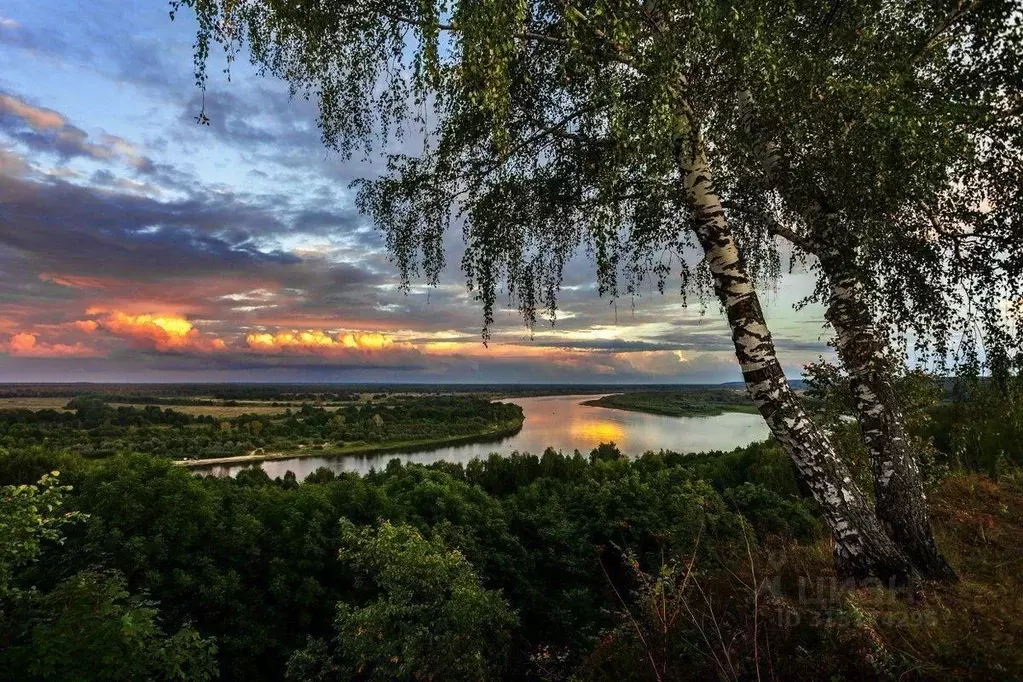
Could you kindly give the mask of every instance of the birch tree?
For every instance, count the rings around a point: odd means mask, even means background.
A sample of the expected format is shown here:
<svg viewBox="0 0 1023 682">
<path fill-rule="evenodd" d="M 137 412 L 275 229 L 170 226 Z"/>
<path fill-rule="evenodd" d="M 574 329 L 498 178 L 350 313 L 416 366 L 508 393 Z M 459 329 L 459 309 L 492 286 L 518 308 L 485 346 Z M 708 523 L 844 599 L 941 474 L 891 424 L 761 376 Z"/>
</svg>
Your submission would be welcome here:
<svg viewBox="0 0 1023 682">
<path fill-rule="evenodd" d="M 1023 237 L 1019 225 L 1023 108 L 1019 99 L 1023 42 L 1017 2 L 899 4 L 869 1 L 844 3 L 839 7 L 810 2 L 781 7 L 751 6 L 744 11 L 748 21 L 771 27 L 731 53 L 743 57 L 736 67 L 747 87 L 740 92 L 735 136 L 722 138 L 734 144 L 731 166 L 746 184 L 748 217 L 761 229 L 789 240 L 800 253 L 813 257 L 822 280 L 818 293 L 835 333 L 835 346 L 850 378 L 863 440 L 871 456 L 876 511 L 881 521 L 923 574 L 943 579 L 954 575 L 933 541 L 915 454 L 911 451 L 893 381 L 900 359 L 889 344 L 914 333 L 918 354 L 930 350 L 947 367 L 950 340 L 973 339 L 978 327 L 991 359 L 1004 370 L 1019 344 L 1019 316 L 1004 305 L 1023 296 L 1023 276 L 1018 255 Z"/>
<path fill-rule="evenodd" d="M 885 532 L 825 434 L 811 421 L 785 378 L 754 284 L 767 271 L 748 269 L 715 186 L 713 133 L 726 92 L 733 99 L 738 83 L 730 73 L 716 68 L 731 33 L 746 30 L 730 5 L 710 0 L 658 4 L 603 0 L 577 3 L 566 0 L 432 3 L 370 0 L 356 2 L 193 0 L 180 3 L 196 10 L 200 25 L 196 46 L 199 84 L 210 47 L 218 41 L 233 51 L 244 44 L 257 66 L 290 82 L 297 93 L 311 93 L 318 100 L 324 143 L 344 154 L 371 149 L 412 124 L 425 143 L 419 154 L 391 157 L 386 176 L 362 184 L 358 203 L 385 231 L 404 286 L 419 275 L 435 284 L 444 265 L 443 234 L 454 221 L 461 223 L 466 247 L 461 267 L 483 310 L 485 340 L 502 285 L 531 325 L 539 315 L 555 318 L 560 285 L 569 256 L 582 247 L 593 253 L 599 293 L 613 297 L 631 294 L 649 276 L 662 287 L 674 272 L 682 277 L 682 295 L 712 289 L 725 312 L 747 388 L 774 435 L 794 461 L 833 532 L 839 569 L 850 577 L 905 581 L 916 575 L 910 561 Z M 694 265 L 685 256 L 694 249 L 704 257 Z"/>
</svg>

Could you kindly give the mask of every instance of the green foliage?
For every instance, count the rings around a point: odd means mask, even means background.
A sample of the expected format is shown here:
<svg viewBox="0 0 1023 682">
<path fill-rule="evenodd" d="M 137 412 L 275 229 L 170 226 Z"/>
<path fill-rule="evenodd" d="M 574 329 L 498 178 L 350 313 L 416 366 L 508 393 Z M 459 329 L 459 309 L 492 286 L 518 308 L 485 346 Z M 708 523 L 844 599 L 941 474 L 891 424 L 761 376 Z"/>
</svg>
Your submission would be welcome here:
<svg viewBox="0 0 1023 682">
<path fill-rule="evenodd" d="M 985 474 L 996 478 L 1023 466 L 1023 380 L 1020 376 L 984 377 L 968 374 L 947 381 L 921 371 L 906 371 L 895 379 L 910 444 L 919 461 L 923 478 L 929 488 L 937 485 L 952 472 Z M 848 416 L 856 411 L 847 376 L 834 364 L 819 362 L 806 365 L 807 396 L 818 411 L 817 420 L 830 431 L 837 450 L 859 480 L 868 481 L 870 477 L 867 453 L 861 443 L 858 424 Z"/>
<path fill-rule="evenodd" d="M 1006 311 L 1005 301 L 1018 300 L 1021 293 L 1020 237 L 1023 111 L 1009 93 L 1023 86 L 1023 38 L 1016 1 L 905 3 L 859 0 L 837 4 L 811 1 L 789 3 L 734 2 L 734 43 L 722 53 L 721 71 L 731 73 L 753 99 L 746 111 L 726 109 L 714 136 L 728 172 L 728 199 L 735 210 L 733 224 L 753 244 L 769 239 L 775 224 L 785 225 L 800 253 L 833 254 L 862 284 L 873 315 L 896 339 L 896 348 L 915 346 L 917 360 L 927 356 L 939 365 L 969 361 L 968 345 L 982 344 L 994 370 L 1000 356 L 1019 359 L 1021 317 Z M 766 180 L 762 161 L 766 149 L 775 163 L 771 178 Z M 822 280 L 812 298 L 825 301 L 829 293 Z M 754 140 L 742 131 L 751 122 Z M 807 265 L 825 275 L 813 258 Z"/>
<path fill-rule="evenodd" d="M 690 390 L 671 392 L 634 392 L 610 395 L 583 403 L 587 405 L 673 416 L 715 416 L 727 411 L 734 411 L 756 413 L 757 409 L 744 390 L 712 389 Z"/>
<path fill-rule="evenodd" d="M 483 588 L 474 569 L 458 551 L 447 549 L 439 539 L 427 540 L 410 526 L 385 522 L 377 528 L 359 528 L 346 519 L 341 521 L 341 562 L 354 576 L 365 599 L 357 603 L 340 602 L 337 609 L 335 651 L 337 668 L 343 677 L 388 680 L 425 679 L 476 680 L 493 678 L 505 665 L 510 630 L 516 619 L 499 593 Z M 308 666 L 307 661 L 322 653 L 322 648 L 315 644 L 313 650 L 300 652 L 288 666 L 292 671 Z"/>
<path fill-rule="evenodd" d="M 775 442 L 754 443 L 754 444 L 728 452 L 700 453 L 679 458 L 677 463 L 690 469 L 694 478 L 705 480 L 719 490 L 741 486 L 748 482 L 763 485 L 780 494 L 797 498 L 801 496 L 799 477 L 791 460 Z M 655 455 L 645 457 L 640 461 L 662 457 Z"/>
<path fill-rule="evenodd" d="M 395 397 L 385 403 L 343 404 L 328 408 L 305 401 L 297 411 L 274 415 L 249 414 L 219 419 L 211 415 L 191 415 L 152 405 L 141 407 L 109 405 L 107 397 L 81 396 L 73 398 L 67 406 L 75 412 L 25 409 L 0 410 L 0 446 L 19 451 L 43 443 L 51 450 L 69 450 L 86 457 L 99 458 L 126 452 L 145 452 L 177 459 L 198 459 L 243 455 L 258 449 L 280 451 L 354 443 L 372 446 L 430 440 L 473 438 L 499 429 L 512 429 L 523 420 L 521 409 L 515 404 L 495 402 L 472 396 L 440 396 L 426 402 L 416 397 Z"/>
<path fill-rule="evenodd" d="M 299 13 L 280 3 L 182 0 L 174 5 L 191 7 L 199 19 L 196 56 L 198 81 L 204 85 L 209 46 L 219 42 L 231 52 L 244 49 L 259 67 L 288 81 L 295 91 L 316 99 L 325 143 L 344 153 L 386 145 L 389 135 L 412 129 L 426 141 L 420 156 L 392 156 L 387 177 L 362 186 L 359 204 L 384 230 L 405 286 L 419 273 L 435 283 L 444 264 L 443 235 L 455 213 L 464 218 L 466 250 L 461 267 L 483 308 L 485 336 L 502 280 L 530 324 L 541 310 L 553 317 L 565 263 L 584 244 L 596 257 L 599 292 L 613 296 L 638 292 L 648 272 L 663 285 L 672 269 L 679 268 L 689 289 L 708 290 L 706 270 L 681 255 L 697 244 L 678 221 L 683 196 L 676 151 L 700 140 L 718 84 L 700 71 L 729 15 L 712 2 L 683 3 L 653 18 L 639 3 L 595 2 L 576 6 L 553 2 L 398 2 L 332 3 Z"/>
<path fill-rule="evenodd" d="M 813 514 L 808 506 L 797 500 L 787 499 L 770 489 L 758 484 L 747 482 L 738 487 L 724 490 L 724 498 L 729 507 L 751 520 L 754 529 L 759 537 L 779 536 L 805 539 L 822 536 L 823 530 L 819 521 Z"/>
<path fill-rule="evenodd" d="M 945 384 L 939 377 L 920 370 L 904 370 L 893 378 L 910 447 L 919 464 L 924 484 L 930 487 L 940 482 L 952 469 L 961 468 L 950 456 L 952 451 L 945 439 L 936 438 L 940 423 L 946 423 L 947 406 L 942 403 L 949 397 Z M 847 376 L 839 366 L 822 361 L 805 365 L 804 372 L 807 400 L 817 411 L 817 421 L 829 431 L 837 451 L 849 466 L 855 478 L 868 490 L 871 479 L 869 455 L 861 440 L 859 424 L 852 419 L 856 407 Z"/>
<path fill-rule="evenodd" d="M 793 510 L 795 484 L 790 464 L 773 448 L 700 457 L 663 453 L 629 461 L 614 446 L 602 446 L 589 457 L 555 453 L 494 457 L 467 465 L 403 466 L 397 463 L 365 477 L 319 472 L 303 483 L 270 480 L 260 469 L 246 470 L 235 479 L 199 478 L 163 459 L 145 455 L 118 456 L 99 460 L 66 459 L 62 474 L 75 488 L 64 501 L 89 516 L 69 533 L 62 548 L 43 543 L 40 559 L 18 580 L 44 593 L 82 570 L 101 565 L 120 574 L 130 595 L 144 594 L 160 604 L 159 628 L 168 633 L 193 630 L 205 641 L 216 640 L 221 679 L 280 679 L 289 660 L 295 675 L 327 679 L 352 662 L 337 645 L 336 603 L 349 604 L 348 623 L 364 617 L 385 618 L 391 595 L 419 599 L 427 584 L 400 582 L 427 577 L 368 569 L 370 559 L 409 562 L 424 552 L 443 567 L 438 574 L 460 583 L 473 573 L 485 595 L 499 592 L 518 618 L 486 633 L 508 651 L 506 676 L 515 677 L 534 670 L 529 657 L 551 651 L 568 671 L 611 624 L 605 571 L 628 590 L 617 547 L 632 552 L 646 567 L 658 565 L 664 556 L 693 553 L 700 535 L 699 556 L 709 565 L 743 550 L 736 510 L 700 474 L 713 474 L 723 492 L 748 480 L 769 487 L 780 481 L 779 496 L 741 502 L 758 535 L 805 536 L 802 520 Z M 10 457 L 12 476 L 40 475 L 52 462 L 42 456 Z M 506 661 L 497 648 L 482 650 L 487 666 Z M 331 656 L 324 658 L 310 639 L 327 645 Z M 133 598 L 114 601 L 130 611 Z M 404 614 L 425 613 L 410 603 Z M 350 519 L 343 533 L 336 520 Z M 355 546 L 361 559 L 348 561 Z M 389 671 L 389 658 L 376 661 Z"/>
<path fill-rule="evenodd" d="M 18 593 L 18 587 L 15 582 L 16 571 L 39 559 L 45 542 L 63 543 L 63 529 L 66 525 L 82 519 L 82 514 L 64 509 L 64 497 L 72 490 L 72 486 L 59 484 L 59 471 L 54 470 L 42 476 L 36 485 L 7 485 L 0 488 L 0 603 Z M 0 459 L 8 454 L 0 449 Z"/>
<path fill-rule="evenodd" d="M 60 484 L 58 470 L 43 475 L 37 485 L 11 485 L 0 488 L 0 672 L 0 680 L 176 680 L 200 682 L 216 678 L 215 645 L 187 627 L 167 637 L 158 624 L 155 604 L 129 594 L 123 576 L 117 572 L 101 573 L 87 568 L 67 578 L 60 577 L 64 567 L 34 566 L 50 547 L 66 545 L 65 530 L 75 522 L 88 521 L 88 515 L 67 508 L 73 486 Z M 58 582 L 50 589 L 40 575 Z"/>
<path fill-rule="evenodd" d="M 188 627 L 166 636 L 159 626 L 157 610 L 152 603 L 127 593 L 124 577 L 118 574 L 83 571 L 59 583 L 49 592 L 32 594 L 15 612 L 23 630 L 0 657 L 4 669 L 17 674 L 13 679 L 23 680 L 172 681 L 203 682 L 217 678 L 216 646 Z"/>
<path fill-rule="evenodd" d="M 92 460 L 34 448 L 0 455 L 0 482 L 37 481 L 59 465 L 61 483 L 7 487 L 0 517 L 21 541 L 4 543 L 8 595 L 0 628 L 1 669 L 13 679 L 89 679 L 83 666 L 114 651 L 143 651 L 108 666 L 112 678 L 205 679 L 214 660 L 221 679 L 340 679 L 401 676 L 523 679 L 529 676 L 643 679 L 648 663 L 626 613 L 655 617 L 656 595 L 678 596 L 676 581 L 693 561 L 711 610 L 690 581 L 685 593 L 706 634 L 717 617 L 738 664 L 752 639 L 748 583 L 748 550 L 772 579 L 780 570 L 784 589 L 796 590 L 794 571 L 831 571 L 817 508 L 802 492 L 793 463 L 775 443 L 758 443 L 729 452 L 690 454 L 664 452 L 628 459 L 611 443 L 589 453 L 495 456 L 465 464 L 391 465 L 364 477 L 321 469 L 301 484 L 292 476 L 273 481 L 258 467 L 231 478 L 197 477 L 164 458 L 135 454 Z M 1012 385 L 979 380 L 957 409 L 932 381 L 912 374 L 900 379 L 907 419 L 923 442 L 936 435 L 936 464 L 953 462 L 944 449 L 964 433 L 1004 433 L 1019 411 Z M 812 676 L 831 665 L 854 671 L 869 640 L 864 630 L 810 621 L 791 629 L 787 613 L 817 618 L 813 605 L 761 601 L 761 613 L 771 614 L 770 639 L 776 669 Z M 703 670 L 710 651 L 693 621 L 665 637 L 679 670 Z M 293 418 L 328 425 L 334 416 L 311 406 Z M 939 515 L 939 528 L 955 523 L 968 504 L 958 501 Z M 976 450 L 1011 448 L 1011 439 L 977 439 Z M 800 667 L 800 647 L 822 652 L 819 664 Z M 987 518 L 978 517 L 961 535 L 990 534 Z M 429 637 L 443 632 L 447 648 L 428 648 Z M 379 640 L 359 634 L 360 627 L 392 634 Z M 974 665 L 998 658 L 982 646 Z M 907 633 L 926 642 L 925 629 Z M 781 569 L 775 563 L 779 554 L 790 557 Z M 105 632 L 101 642 L 81 633 Z"/>
<path fill-rule="evenodd" d="M 1023 378 L 1017 375 L 998 380 L 964 377 L 956 382 L 949 398 L 934 408 L 931 421 L 921 426 L 921 431 L 933 440 L 936 448 L 944 459 L 947 467 L 972 472 L 980 472 L 997 478 L 1009 471 L 1023 467 Z"/>
</svg>

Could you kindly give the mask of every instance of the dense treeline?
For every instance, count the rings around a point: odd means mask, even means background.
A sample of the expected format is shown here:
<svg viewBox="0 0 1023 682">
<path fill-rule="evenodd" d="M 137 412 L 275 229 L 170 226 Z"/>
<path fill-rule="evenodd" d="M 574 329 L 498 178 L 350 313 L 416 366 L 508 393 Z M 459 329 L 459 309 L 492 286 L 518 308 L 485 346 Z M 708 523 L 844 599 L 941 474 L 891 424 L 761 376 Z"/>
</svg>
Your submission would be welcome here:
<svg viewBox="0 0 1023 682">
<path fill-rule="evenodd" d="M 380 384 L 250 384 L 242 383 L 220 384 L 0 384 L 0 398 L 46 398 L 99 397 L 108 402 L 150 403 L 155 404 L 208 404 L 209 400 L 228 401 L 329 402 L 354 400 L 366 395 L 395 394 L 443 396 L 453 394 L 473 394 L 483 396 L 526 396 L 606 393 L 610 390 L 617 392 L 649 391 L 690 393 L 729 388 L 742 388 L 742 384 L 685 384 L 608 385 L 604 384 Z M 792 380 L 793 386 L 800 387 L 801 380 Z"/>
<path fill-rule="evenodd" d="M 151 455 L 127 455 L 96 461 L 42 452 L 6 453 L 0 459 L 0 482 L 31 482 L 48 470 L 60 470 L 63 499 L 53 504 L 62 532 L 39 542 L 33 561 L 12 562 L 4 555 L 0 658 L 2 679 L 93 679 L 96 661 L 109 661 L 106 679 L 344 680 L 353 679 L 655 679 L 646 662 L 651 653 L 670 673 L 661 679 L 703 679 L 718 672 L 713 654 L 730 653 L 737 674 L 755 674 L 754 641 L 770 632 L 770 664 L 781 679 L 895 677 L 922 662 L 878 649 L 878 624 L 863 626 L 861 608 L 831 587 L 823 599 L 816 591 L 829 564 L 816 508 L 801 492 L 791 462 L 772 444 L 756 444 L 733 452 L 699 455 L 651 454 L 629 461 L 607 444 L 589 454 L 494 457 L 467 465 L 391 466 L 364 477 L 321 469 L 300 484 L 291 476 L 271 481 L 261 469 L 245 470 L 236 479 L 194 476 Z M 926 636 L 954 637 L 960 664 L 982 676 L 1023 670 L 1013 647 L 1016 628 L 999 630 L 1000 643 L 964 642 L 960 628 L 946 633 L 941 623 Z M 990 536 L 978 549 L 989 552 L 1006 516 L 1019 531 L 1021 497 L 995 499 L 991 516 L 980 516 Z M 767 584 L 757 611 L 744 582 L 753 578 Z M 729 644 L 702 641 L 716 627 Z M 702 591 L 680 602 L 689 580 Z M 998 551 L 1019 551 L 1015 535 Z M 663 638 L 652 653 L 645 648 L 654 636 Z M 1010 591 L 1016 582 L 994 569 Z M 5 490 L 4 515 L 10 516 L 10 492 Z M 888 599 L 885 613 L 904 608 Z M 673 622 L 659 634 L 662 616 Z"/>
<path fill-rule="evenodd" d="M 247 384 L 243 383 L 221 384 L 124 384 L 72 383 L 66 384 L 48 383 L 40 384 L 24 383 L 20 384 L 0 384 L 0 398 L 100 397 L 109 402 L 147 402 L 154 397 L 160 400 L 185 400 L 194 399 L 201 403 L 210 399 L 225 400 L 279 400 L 283 399 L 310 400 L 322 399 L 345 400 L 356 398 L 363 392 L 380 391 L 385 385 L 293 384 Z M 437 391 L 435 387 L 407 387 L 410 392 Z M 187 402 L 177 402 L 174 404 L 192 404 Z"/>
<path fill-rule="evenodd" d="M 756 406 L 750 399 L 748 393 L 740 389 L 708 389 L 703 391 L 636 392 L 610 395 L 585 402 L 586 405 L 635 411 L 672 416 L 715 416 L 727 411 L 736 411 L 756 413 Z"/>
<path fill-rule="evenodd" d="M 112 406 L 97 398 L 74 398 L 67 404 L 71 411 L 14 409 L 0 411 L 0 446 L 13 450 L 32 447 L 72 451 L 84 457 L 97 458 L 127 452 L 143 452 L 176 459 L 196 459 L 240 455 L 259 449 L 287 451 L 301 447 L 334 448 L 363 444 L 397 443 L 474 436 L 497 427 L 512 428 L 522 420 L 521 407 L 465 396 L 438 396 L 426 402 L 418 398 L 390 399 L 385 403 L 362 402 L 329 409 L 305 403 L 299 410 L 284 409 L 280 415 L 246 414 L 229 418 L 187 414 L 154 406 Z"/>
<path fill-rule="evenodd" d="M 461 553 L 505 614 L 508 651 L 483 651 L 490 665 L 521 675 L 530 657 L 543 650 L 573 666 L 612 624 L 606 570 L 620 587 L 627 582 L 621 551 L 633 551 L 644 567 L 655 568 L 665 554 L 697 554 L 710 564 L 739 549 L 740 509 L 758 532 L 811 540 L 821 532 L 808 503 L 798 495 L 790 463 L 771 446 L 756 445 L 739 452 L 690 459 L 671 453 L 628 461 L 607 445 L 590 454 L 496 457 L 468 465 L 398 466 L 363 477 L 320 470 L 301 486 L 290 480 L 270 481 L 261 469 L 246 470 L 235 479 L 201 478 L 148 455 L 123 456 L 91 463 L 71 456 L 10 453 L 0 459 L 0 481 L 28 483 L 49 469 L 62 469 L 61 480 L 74 486 L 67 503 L 89 517 L 67 528 L 64 546 L 49 547 L 24 577 L 33 584 L 60 585 L 86 566 L 113 572 L 131 595 L 144 594 L 160 603 L 160 620 L 168 632 L 190 628 L 216 641 L 222 679 L 278 679 L 294 652 L 315 652 L 308 636 L 328 642 L 334 634 L 335 603 L 358 605 L 379 595 L 336 559 L 351 530 L 338 523 L 341 518 L 360 528 L 376 528 L 385 520 Z M 39 654 L 31 634 L 14 628 L 5 644 L 13 657 Z M 26 625 L 38 616 L 26 612 L 13 620 Z M 420 570 L 418 559 L 406 570 Z"/>
</svg>

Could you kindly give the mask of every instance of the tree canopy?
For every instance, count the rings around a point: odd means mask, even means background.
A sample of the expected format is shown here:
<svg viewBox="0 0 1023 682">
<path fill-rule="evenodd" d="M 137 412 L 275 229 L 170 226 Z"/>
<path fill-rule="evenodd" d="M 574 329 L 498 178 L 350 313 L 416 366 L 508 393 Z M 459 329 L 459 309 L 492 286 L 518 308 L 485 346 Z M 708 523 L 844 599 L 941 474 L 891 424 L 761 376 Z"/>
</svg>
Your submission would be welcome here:
<svg viewBox="0 0 1023 682">
<path fill-rule="evenodd" d="M 1003 354 L 1019 336 L 1007 307 L 1020 295 L 1021 106 L 1018 100 L 1022 38 L 1015 2 L 894 4 L 885 0 L 809 0 L 795 3 L 563 1 L 475 3 L 350 2 L 244 3 L 190 0 L 199 18 L 197 78 L 204 85 L 209 48 L 219 41 L 232 55 L 247 46 L 252 62 L 318 102 L 324 142 L 344 155 L 384 147 L 395 135 L 418 152 L 390 156 L 386 177 L 363 182 L 359 205 L 383 228 L 405 284 L 420 274 L 435 283 L 444 264 L 443 233 L 452 223 L 461 224 L 467 246 L 461 265 L 484 310 L 484 336 L 503 287 L 532 325 L 539 311 L 553 318 L 565 265 L 582 248 L 594 255 L 600 294 L 632 296 L 650 276 L 660 285 L 680 275 L 683 292 L 708 292 L 711 278 L 692 250 L 676 156 L 679 145 L 700 138 L 718 157 L 718 186 L 729 206 L 746 206 L 729 217 L 753 276 L 775 278 L 781 269 L 771 225 L 787 224 L 798 248 L 812 237 L 798 215 L 812 206 L 837 222 L 821 239 L 849 251 L 886 325 L 942 358 L 980 322 L 994 355 Z M 786 179 L 776 194 L 766 193 L 739 126 L 741 92 L 753 92 L 761 132 L 786 160 Z"/>
<path fill-rule="evenodd" d="M 757 36 L 736 46 L 745 98 L 730 134 L 720 135 L 719 151 L 730 159 L 732 202 L 745 227 L 787 237 L 801 252 L 823 256 L 836 251 L 865 286 L 873 312 L 901 340 L 908 338 L 920 351 L 931 350 L 936 360 L 969 360 L 971 352 L 955 345 L 985 343 L 993 370 L 1014 359 L 1023 318 L 1016 302 L 1023 295 L 1021 197 L 1018 189 L 1023 181 L 1023 109 L 1018 94 L 1023 86 L 1023 35 L 1017 2 L 903 4 L 871 2 L 797 3 L 819 11 L 794 12 L 786 6 L 763 8 L 770 21 Z M 743 134 L 744 127 L 755 126 L 754 140 Z M 769 179 L 763 175 L 765 161 L 771 168 Z"/>
</svg>

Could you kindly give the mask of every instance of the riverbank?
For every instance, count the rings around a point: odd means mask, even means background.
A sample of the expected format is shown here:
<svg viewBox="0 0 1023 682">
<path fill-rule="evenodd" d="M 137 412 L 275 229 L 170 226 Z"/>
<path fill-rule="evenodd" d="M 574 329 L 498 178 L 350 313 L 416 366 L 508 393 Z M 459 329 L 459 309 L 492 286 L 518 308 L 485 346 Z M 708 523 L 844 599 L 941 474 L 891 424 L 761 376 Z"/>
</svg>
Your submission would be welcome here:
<svg viewBox="0 0 1023 682">
<path fill-rule="evenodd" d="M 757 408 L 750 400 L 745 391 L 722 389 L 694 389 L 674 392 L 636 392 L 607 395 L 595 400 L 584 401 L 582 405 L 676 417 L 709 417 L 718 416 L 727 412 L 737 412 L 751 414 L 757 413 Z"/>
<path fill-rule="evenodd" d="M 411 449 L 447 446 L 504 438 L 514 435 L 520 431 L 524 422 L 524 417 L 492 426 L 485 430 L 472 434 L 450 437 L 374 444 L 354 445 L 349 447 L 316 449 L 308 448 L 285 451 L 259 453 L 228 457 L 187 460 L 175 460 L 173 464 L 189 468 L 201 468 L 209 466 L 242 464 L 287 459 L 314 457 L 335 457 L 356 456 L 394 452 L 400 452 Z"/>
</svg>

